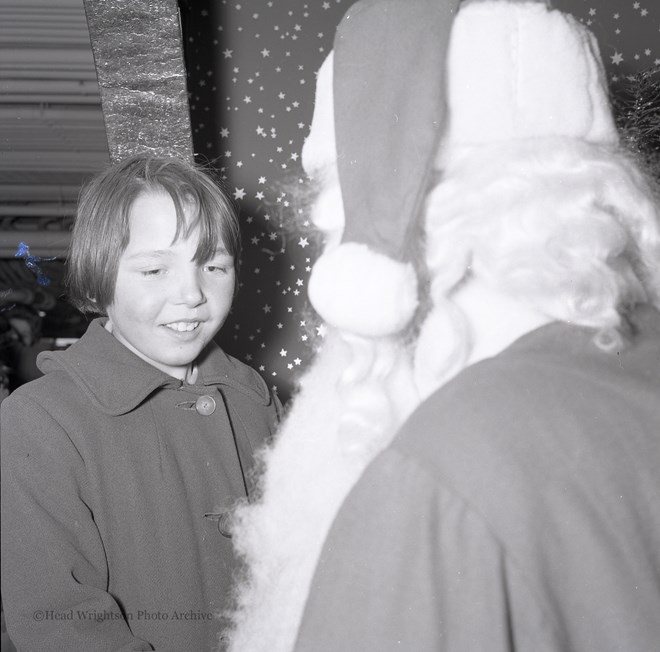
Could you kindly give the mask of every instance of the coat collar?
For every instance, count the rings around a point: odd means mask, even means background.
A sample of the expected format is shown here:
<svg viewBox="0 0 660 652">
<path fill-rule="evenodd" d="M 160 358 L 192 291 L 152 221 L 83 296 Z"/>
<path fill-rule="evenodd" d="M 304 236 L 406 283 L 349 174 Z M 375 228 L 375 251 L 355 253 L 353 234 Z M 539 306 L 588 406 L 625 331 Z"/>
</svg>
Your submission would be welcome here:
<svg viewBox="0 0 660 652">
<path fill-rule="evenodd" d="M 65 351 L 55 352 L 42 352 L 37 359 L 38 368 L 44 373 L 60 370 L 67 373 L 81 390 L 98 409 L 109 415 L 121 415 L 133 410 L 159 388 L 179 389 L 184 386 L 184 382 L 161 371 L 135 355 L 104 328 L 106 318 L 99 318 L 93 320 L 84 336 Z M 198 381 L 194 387 L 224 385 L 233 388 L 259 404 L 266 405 L 270 402 L 270 394 L 264 381 L 254 370 L 225 353 L 212 341 L 200 356 Z"/>
</svg>

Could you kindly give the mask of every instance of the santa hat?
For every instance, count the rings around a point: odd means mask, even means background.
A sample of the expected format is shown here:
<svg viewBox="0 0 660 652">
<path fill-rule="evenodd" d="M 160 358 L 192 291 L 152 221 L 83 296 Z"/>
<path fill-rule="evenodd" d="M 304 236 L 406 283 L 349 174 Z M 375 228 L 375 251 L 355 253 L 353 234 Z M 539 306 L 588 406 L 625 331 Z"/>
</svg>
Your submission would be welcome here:
<svg viewBox="0 0 660 652">
<path fill-rule="evenodd" d="M 303 165 L 309 176 L 320 177 L 327 190 L 316 206 L 313 221 L 330 235 L 327 247 L 314 266 L 309 285 L 310 301 L 321 317 L 333 326 L 359 335 L 375 337 L 396 334 L 408 325 L 417 307 L 417 279 L 413 264 L 425 198 L 432 172 L 453 150 L 505 140 L 562 136 L 613 145 L 617 139 L 597 44 L 590 32 L 570 16 L 548 8 L 544 2 L 488 0 L 466 4 L 457 14 L 458 0 L 361 0 L 351 7 L 337 29 L 333 50 L 319 71 L 311 132 L 303 149 Z"/>
</svg>

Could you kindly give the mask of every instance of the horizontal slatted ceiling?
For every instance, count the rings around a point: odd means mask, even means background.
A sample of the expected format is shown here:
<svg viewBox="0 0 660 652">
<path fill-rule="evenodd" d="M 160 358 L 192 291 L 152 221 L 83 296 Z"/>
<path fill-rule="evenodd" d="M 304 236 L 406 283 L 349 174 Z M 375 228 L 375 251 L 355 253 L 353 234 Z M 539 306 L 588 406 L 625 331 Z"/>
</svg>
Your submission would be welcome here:
<svg viewBox="0 0 660 652">
<path fill-rule="evenodd" d="M 54 228 L 53 219 L 71 217 L 82 181 L 108 161 L 107 144 L 94 63 L 82 0 L 0 0 L 0 227 L 4 235 L 10 230 Z"/>
</svg>

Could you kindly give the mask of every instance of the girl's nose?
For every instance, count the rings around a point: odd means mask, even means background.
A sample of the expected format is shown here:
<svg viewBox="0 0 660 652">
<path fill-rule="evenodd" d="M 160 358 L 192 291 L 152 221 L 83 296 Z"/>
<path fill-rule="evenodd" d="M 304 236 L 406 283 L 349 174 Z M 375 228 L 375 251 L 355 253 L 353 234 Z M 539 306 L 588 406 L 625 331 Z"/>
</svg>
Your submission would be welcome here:
<svg viewBox="0 0 660 652">
<path fill-rule="evenodd" d="M 181 303 L 190 306 L 195 306 L 205 302 L 205 296 L 199 272 L 200 271 L 196 269 L 191 271 L 182 272 L 178 280 L 178 297 Z"/>
</svg>

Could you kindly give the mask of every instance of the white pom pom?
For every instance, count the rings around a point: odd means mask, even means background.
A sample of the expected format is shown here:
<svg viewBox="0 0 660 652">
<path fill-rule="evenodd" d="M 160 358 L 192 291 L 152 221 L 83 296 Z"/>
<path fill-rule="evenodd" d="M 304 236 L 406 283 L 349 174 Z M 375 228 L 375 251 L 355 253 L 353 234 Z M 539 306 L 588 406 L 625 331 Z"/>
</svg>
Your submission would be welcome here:
<svg viewBox="0 0 660 652">
<path fill-rule="evenodd" d="M 374 337 L 391 335 L 400 332 L 410 321 L 417 307 L 417 280 L 414 268 L 410 263 L 402 263 L 370 249 L 365 244 L 345 243 L 326 251 L 317 261 L 313 268 L 309 283 L 309 299 L 320 316 L 334 327 L 360 335 Z"/>
</svg>

